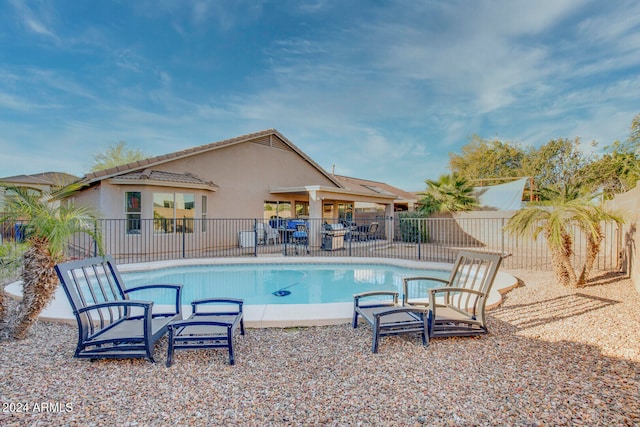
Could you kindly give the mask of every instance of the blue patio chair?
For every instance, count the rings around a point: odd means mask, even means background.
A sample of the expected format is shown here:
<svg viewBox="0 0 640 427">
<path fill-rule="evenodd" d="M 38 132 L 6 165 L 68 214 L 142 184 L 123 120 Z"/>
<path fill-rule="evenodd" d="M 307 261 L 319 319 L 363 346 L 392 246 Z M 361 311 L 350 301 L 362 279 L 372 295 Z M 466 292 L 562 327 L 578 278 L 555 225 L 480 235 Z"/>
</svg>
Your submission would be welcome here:
<svg viewBox="0 0 640 427">
<path fill-rule="evenodd" d="M 298 249 L 300 245 L 305 248 L 307 255 L 309 252 L 309 246 L 308 229 L 306 224 L 304 222 L 296 224 L 296 230 L 292 234 L 292 242 L 295 247 L 295 253 L 298 254 Z"/>
<path fill-rule="evenodd" d="M 181 285 L 161 284 L 126 287 L 111 256 L 97 257 L 57 264 L 55 269 L 76 318 L 78 327 L 78 340 L 74 357 L 79 358 L 99 359 L 104 358 L 146 358 L 154 363 L 154 347 L 156 342 L 168 332 L 168 326 L 171 322 L 182 319 L 181 306 Z M 173 304 L 164 310 L 157 310 L 152 301 L 131 299 L 130 297 L 138 292 L 156 288 L 162 290 L 173 297 Z"/>
</svg>

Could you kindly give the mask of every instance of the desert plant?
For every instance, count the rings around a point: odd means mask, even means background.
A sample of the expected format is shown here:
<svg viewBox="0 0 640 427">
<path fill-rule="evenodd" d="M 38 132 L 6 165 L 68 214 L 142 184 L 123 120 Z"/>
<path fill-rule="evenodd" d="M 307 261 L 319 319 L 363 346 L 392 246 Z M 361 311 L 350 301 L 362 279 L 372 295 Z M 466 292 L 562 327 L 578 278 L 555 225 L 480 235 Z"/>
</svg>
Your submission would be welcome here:
<svg viewBox="0 0 640 427">
<path fill-rule="evenodd" d="M 421 242 L 426 243 L 429 238 L 427 229 L 423 219 L 428 217 L 430 215 L 419 212 L 404 212 L 399 214 L 399 226 L 401 237 L 403 242 L 417 243 Z"/>
<path fill-rule="evenodd" d="M 617 213 L 611 212 L 593 204 L 588 198 L 567 199 L 561 196 L 555 199 L 530 205 L 516 213 L 509 221 L 506 226 L 506 230 L 521 236 L 531 235 L 536 240 L 542 233 L 547 241 L 552 257 L 552 266 L 555 274 L 561 284 L 568 287 L 577 287 L 584 286 L 592 269 L 599 250 L 603 235 L 601 228 L 601 222 L 610 222 L 623 223 L 622 216 Z M 587 255 L 584 263 L 577 274 L 571 261 L 573 254 L 574 226 L 578 228 L 585 234 L 587 241 Z"/>
<path fill-rule="evenodd" d="M 31 326 L 52 298 L 58 285 L 58 280 L 54 268 L 55 264 L 65 260 L 65 248 L 69 238 L 76 233 L 86 233 L 94 238 L 101 250 L 101 238 L 96 226 L 97 215 L 87 208 L 61 204 L 57 197 L 50 193 L 35 194 L 24 188 L 8 187 L 5 197 L 5 208 L 6 214 L 3 220 L 22 220 L 25 224 L 25 236 L 29 246 L 23 257 L 22 279 L 23 283 L 23 296 L 15 319 L 9 319 L 10 335 L 16 339 L 25 338 Z M 74 191 L 74 187 L 68 187 L 64 193 Z"/>
</svg>

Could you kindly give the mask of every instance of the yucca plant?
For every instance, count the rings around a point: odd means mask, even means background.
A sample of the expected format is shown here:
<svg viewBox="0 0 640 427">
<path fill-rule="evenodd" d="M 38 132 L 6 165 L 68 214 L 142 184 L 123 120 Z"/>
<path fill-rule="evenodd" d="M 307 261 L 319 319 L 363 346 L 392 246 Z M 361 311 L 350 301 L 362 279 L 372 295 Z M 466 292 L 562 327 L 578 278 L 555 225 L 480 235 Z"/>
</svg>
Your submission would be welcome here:
<svg viewBox="0 0 640 427">
<path fill-rule="evenodd" d="M 49 192 L 37 193 L 21 187 L 7 187 L 4 209 L 6 213 L 2 220 L 25 222 L 25 236 L 29 246 L 23 257 L 22 279 L 23 283 L 23 297 L 15 317 L 9 320 L 10 335 L 16 339 L 23 339 L 42 311 L 52 299 L 59 282 L 54 269 L 55 264 L 66 260 L 65 249 L 70 237 L 77 233 L 85 233 L 93 237 L 98 244 L 98 248 L 102 247 L 100 234 L 96 225 L 97 215 L 87 208 L 60 203 L 59 198 L 77 189 L 73 187 L 67 187 L 64 193 L 54 194 Z"/>
</svg>

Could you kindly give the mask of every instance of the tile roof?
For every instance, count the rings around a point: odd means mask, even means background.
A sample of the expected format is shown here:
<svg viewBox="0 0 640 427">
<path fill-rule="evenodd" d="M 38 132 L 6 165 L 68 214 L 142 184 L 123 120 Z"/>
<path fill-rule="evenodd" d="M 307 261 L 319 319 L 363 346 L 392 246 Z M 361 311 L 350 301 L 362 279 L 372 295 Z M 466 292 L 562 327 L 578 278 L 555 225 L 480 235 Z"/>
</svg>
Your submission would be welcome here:
<svg viewBox="0 0 640 427">
<path fill-rule="evenodd" d="M 124 180 L 157 181 L 177 183 L 200 184 L 210 186 L 215 188 L 219 187 L 211 181 L 206 181 L 190 173 L 177 173 L 145 169 L 146 170 L 133 172 L 117 176 L 119 180 Z"/>
<path fill-rule="evenodd" d="M 334 178 L 345 188 L 349 190 L 355 191 L 368 192 L 377 195 L 381 194 L 386 195 L 394 195 L 401 200 L 417 200 L 416 195 L 385 183 L 357 178 L 338 175 L 334 175 Z"/>
</svg>

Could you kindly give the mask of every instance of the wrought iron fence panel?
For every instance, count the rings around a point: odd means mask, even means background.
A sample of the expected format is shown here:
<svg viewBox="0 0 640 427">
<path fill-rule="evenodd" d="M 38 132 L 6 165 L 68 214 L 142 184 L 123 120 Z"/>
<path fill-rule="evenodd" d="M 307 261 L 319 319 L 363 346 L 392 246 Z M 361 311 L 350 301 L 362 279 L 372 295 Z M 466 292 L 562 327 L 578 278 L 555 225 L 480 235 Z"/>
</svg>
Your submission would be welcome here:
<svg viewBox="0 0 640 427">
<path fill-rule="evenodd" d="M 543 235 L 536 240 L 514 236 L 504 230 L 508 218 L 402 218 L 370 216 L 363 219 L 348 222 L 328 221 L 321 219 L 277 219 L 265 220 L 260 218 L 230 219 L 178 219 L 169 225 L 153 220 L 101 219 L 97 226 L 102 233 L 104 252 L 110 254 L 120 263 L 132 263 L 186 258 L 279 256 L 364 257 L 379 257 L 438 262 L 452 262 L 461 248 L 494 251 L 506 254 L 503 265 L 509 269 L 551 270 L 551 256 Z M 608 223 L 602 225 L 603 239 L 595 267 L 599 270 L 619 270 L 623 244 L 620 226 Z M 98 246 L 88 234 L 78 233 L 70 239 L 66 254 L 72 258 L 84 258 L 97 254 Z M 4 242 L 25 240 L 25 224 L 5 223 L 0 224 Z M 587 254 L 586 239 L 577 228 L 573 234 L 574 266 L 581 266 Z M 302 230 L 306 230 L 306 238 L 302 238 Z"/>
</svg>

